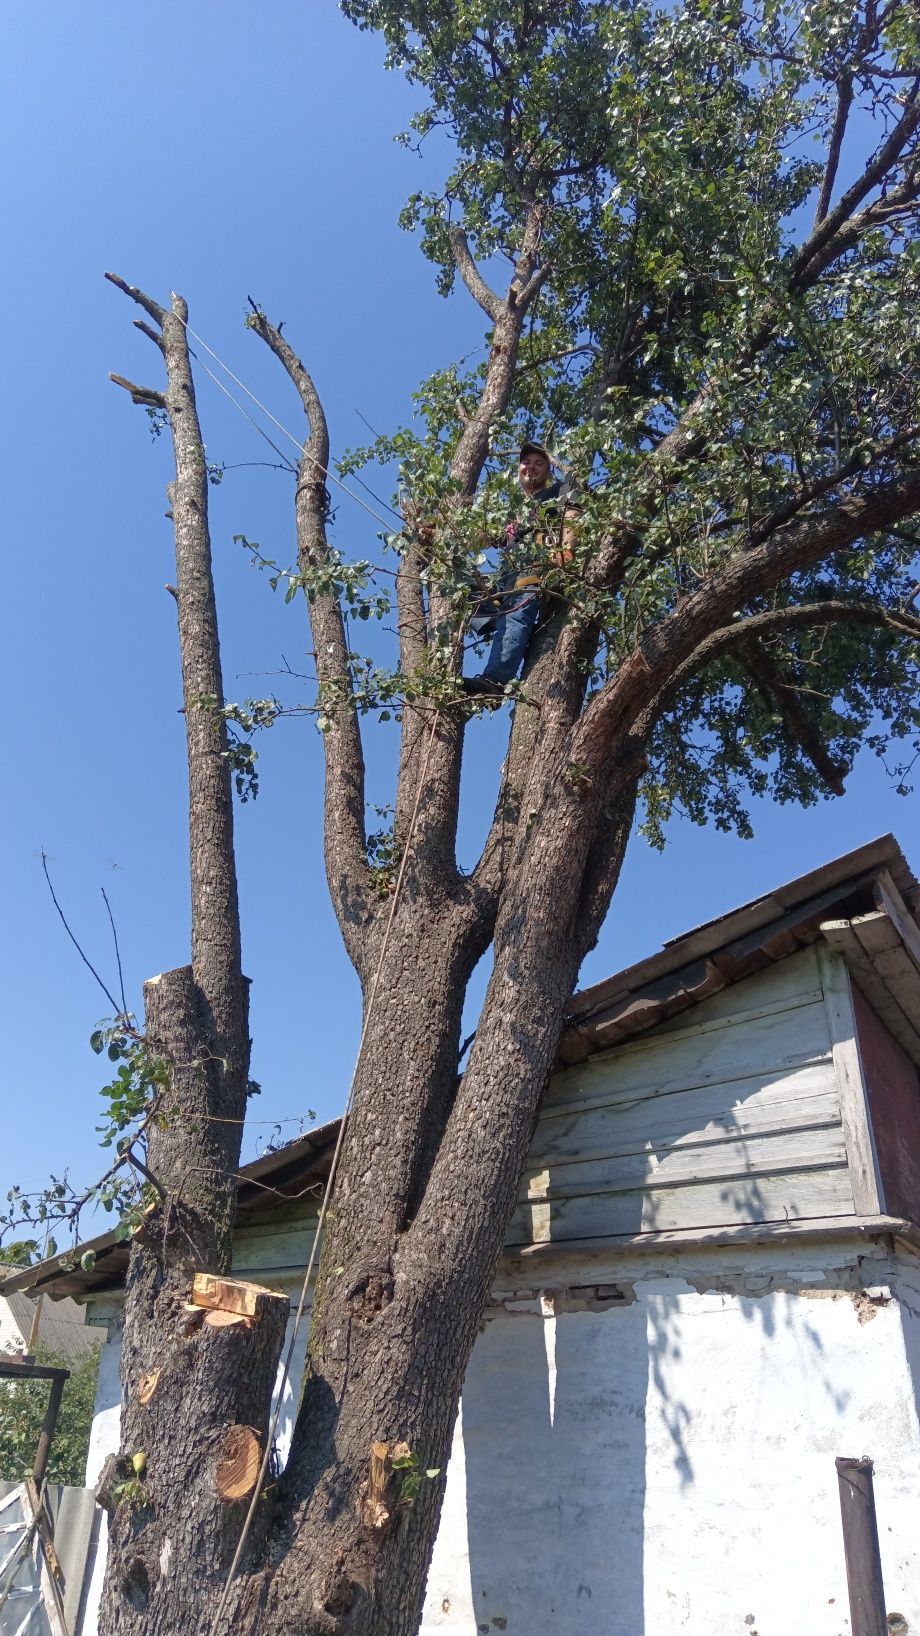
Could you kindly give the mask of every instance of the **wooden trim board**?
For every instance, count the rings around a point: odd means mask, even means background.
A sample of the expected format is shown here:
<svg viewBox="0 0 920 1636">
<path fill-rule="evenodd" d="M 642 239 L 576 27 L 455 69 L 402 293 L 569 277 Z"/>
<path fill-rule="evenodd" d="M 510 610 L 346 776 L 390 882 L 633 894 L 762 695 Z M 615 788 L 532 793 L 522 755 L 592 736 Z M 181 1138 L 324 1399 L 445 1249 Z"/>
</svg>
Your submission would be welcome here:
<svg viewBox="0 0 920 1636">
<path fill-rule="evenodd" d="M 882 1212 L 884 1204 L 858 1046 L 849 975 L 843 957 L 823 942 L 817 947 L 834 1063 L 840 1093 L 841 1117 L 857 1215 L 871 1215 Z"/>
</svg>

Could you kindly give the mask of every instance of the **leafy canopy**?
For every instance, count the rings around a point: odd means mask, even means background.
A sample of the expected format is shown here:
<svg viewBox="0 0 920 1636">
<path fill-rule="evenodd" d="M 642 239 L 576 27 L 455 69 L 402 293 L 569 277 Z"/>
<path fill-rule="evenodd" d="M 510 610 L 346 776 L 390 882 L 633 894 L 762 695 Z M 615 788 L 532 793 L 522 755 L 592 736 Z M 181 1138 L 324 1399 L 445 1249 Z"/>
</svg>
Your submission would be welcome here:
<svg viewBox="0 0 920 1636">
<path fill-rule="evenodd" d="M 841 4 L 841 0 L 693 0 L 668 8 L 571 0 L 468 3 L 342 0 L 346 17 L 385 36 L 388 67 L 402 69 L 423 97 L 404 142 L 418 147 L 438 127 L 452 139 L 457 159 L 441 188 L 412 195 L 402 223 L 417 230 L 445 295 L 455 285 L 457 225 L 494 289 L 503 292 L 534 209 L 540 212 L 544 284 L 527 320 L 511 402 L 492 430 L 490 456 L 474 503 L 459 509 L 450 463 L 484 384 L 487 363 L 453 363 L 421 385 L 415 424 L 347 458 L 345 472 L 371 459 L 398 462 L 402 511 L 422 523 L 429 583 L 449 594 L 451 615 L 425 663 L 448 672 L 485 544 L 499 537 L 513 500 L 513 453 L 523 434 L 547 442 L 583 491 L 579 553 L 564 576 L 545 560 L 550 590 L 601 630 L 590 685 L 599 687 L 646 631 L 784 507 L 798 514 L 882 483 L 897 471 L 920 425 L 916 127 L 835 227 L 834 205 L 916 103 L 920 15 L 911 5 Z M 772 697 L 727 658 L 688 685 L 658 727 L 644 796 L 653 838 L 677 802 L 696 820 L 748 829 L 743 790 L 809 802 L 823 790 Z M 775 637 L 769 646 L 808 726 L 844 771 L 867 736 L 879 752 L 918 735 L 916 645 L 905 637 L 842 624 Z M 892 608 L 908 608 L 917 585 L 917 524 L 867 538 L 742 611 L 809 599 L 871 597 Z M 614 593 L 586 592 L 584 569 L 621 517 L 641 532 L 641 547 Z M 431 680 L 375 670 L 362 709 Z M 670 464 L 667 439 L 691 410 L 696 454 Z M 645 503 L 651 461 L 665 474 L 661 503 Z M 388 537 L 397 554 L 419 534 Z"/>
</svg>

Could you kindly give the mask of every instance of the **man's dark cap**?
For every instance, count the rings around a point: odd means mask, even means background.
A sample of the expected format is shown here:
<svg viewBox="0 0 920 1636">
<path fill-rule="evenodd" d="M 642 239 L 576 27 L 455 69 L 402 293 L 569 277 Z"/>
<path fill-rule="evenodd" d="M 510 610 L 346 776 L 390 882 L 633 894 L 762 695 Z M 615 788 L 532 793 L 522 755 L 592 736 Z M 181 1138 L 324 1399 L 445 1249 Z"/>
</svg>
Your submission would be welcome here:
<svg viewBox="0 0 920 1636">
<path fill-rule="evenodd" d="M 523 460 L 527 454 L 535 452 L 541 455 L 546 459 L 548 463 L 552 464 L 552 458 L 548 450 L 541 444 L 535 441 L 529 440 L 522 443 L 519 453 L 519 459 Z"/>
</svg>

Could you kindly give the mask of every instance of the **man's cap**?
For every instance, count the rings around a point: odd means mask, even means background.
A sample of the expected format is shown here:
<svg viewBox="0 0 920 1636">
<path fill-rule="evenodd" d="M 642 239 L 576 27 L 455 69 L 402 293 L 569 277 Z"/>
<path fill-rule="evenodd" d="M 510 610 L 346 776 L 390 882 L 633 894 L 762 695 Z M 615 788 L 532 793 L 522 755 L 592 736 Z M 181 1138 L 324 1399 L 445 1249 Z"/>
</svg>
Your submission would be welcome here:
<svg viewBox="0 0 920 1636">
<path fill-rule="evenodd" d="M 519 459 L 522 460 L 530 453 L 537 453 L 545 458 L 549 464 L 552 464 L 552 457 L 546 447 L 536 441 L 528 440 L 521 445 L 519 452 Z"/>
</svg>

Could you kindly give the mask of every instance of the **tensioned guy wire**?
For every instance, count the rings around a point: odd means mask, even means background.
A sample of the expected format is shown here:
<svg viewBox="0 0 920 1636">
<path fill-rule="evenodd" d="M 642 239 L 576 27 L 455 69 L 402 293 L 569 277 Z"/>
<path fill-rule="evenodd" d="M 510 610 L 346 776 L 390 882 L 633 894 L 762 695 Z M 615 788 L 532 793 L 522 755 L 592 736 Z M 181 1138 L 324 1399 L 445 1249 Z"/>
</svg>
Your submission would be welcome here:
<svg viewBox="0 0 920 1636">
<path fill-rule="evenodd" d="M 307 454 L 303 443 L 279 420 L 268 409 L 210 346 L 203 339 L 181 315 L 175 314 L 184 325 L 187 332 L 261 411 L 294 445 L 302 458 Z M 391 532 L 391 526 L 387 519 L 351 490 L 332 471 L 310 456 L 314 464 L 324 477 L 333 483 L 348 497 L 360 506 L 387 530 Z M 199 359 L 201 366 L 239 410 L 271 445 L 275 452 L 281 454 L 263 430 L 226 388 Z"/>
</svg>

